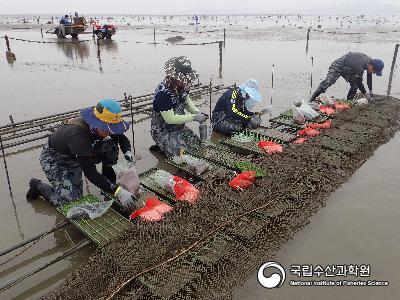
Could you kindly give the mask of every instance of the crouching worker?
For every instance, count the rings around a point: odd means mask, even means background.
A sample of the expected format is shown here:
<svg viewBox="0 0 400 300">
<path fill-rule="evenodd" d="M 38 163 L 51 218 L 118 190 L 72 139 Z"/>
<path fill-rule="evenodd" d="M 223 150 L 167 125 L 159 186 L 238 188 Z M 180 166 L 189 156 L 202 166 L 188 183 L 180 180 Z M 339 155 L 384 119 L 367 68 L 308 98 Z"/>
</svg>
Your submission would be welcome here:
<svg viewBox="0 0 400 300">
<path fill-rule="evenodd" d="M 359 89 L 361 92 L 368 101 L 371 101 L 374 97 L 372 89 L 372 74 L 376 74 L 378 76 L 382 76 L 382 71 L 384 67 L 383 61 L 379 59 L 373 59 L 365 54 L 357 52 L 350 52 L 335 60 L 331 65 L 325 80 L 322 81 L 310 98 L 310 102 L 314 101 L 320 94 L 325 92 L 330 86 L 334 84 L 339 77 L 343 77 L 351 86 L 347 95 L 347 100 L 352 100 Z M 368 94 L 363 84 L 363 76 L 365 69 L 367 72 L 367 83 L 369 91 Z"/>
<path fill-rule="evenodd" d="M 174 156 L 181 153 L 187 149 L 195 149 L 199 147 L 201 143 L 200 138 L 190 129 L 184 124 L 194 121 L 201 123 L 205 122 L 209 117 L 197 109 L 190 98 L 189 91 L 191 84 L 198 76 L 197 72 L 193 70 L 189 59 L 183 56 L 171 58 L 167 61 L 165 65 L 166 78 L 157 86 L 153 102 L 153 108 L 151 124 L 151 135 L 156 144 L 150 147 L 150 150 L 160 151 L 167 156 Z M 187 115 L 185 109 L 189 112 Z"/>
<path fill-rule="evenodd" d="M 92 183 L 103 191 L 115 195 L 126 211 L 130 212 L 136 209 L 137 204 L 134 200 L 131 193 L 116 185 L 116 175 L 112 167 L 118 160 L 119 147 L 127 160 L 134 162 L 134 158 L 131 152 L 131 143 L 123 133 L 129 129 L 130 124 L 122 120 L 120 104 L 114 100 L 108 99 L 101 101 L 94 107 L 81 110 L 81 117 L 65 121 L 52 135 L 43 149 L 39 159 L 43 170 L 51 185 L 34 178 L 30 180 L 29 189 L 26 195 L 27 200 L 32 200 L 41 196 L 56 206 L 62 205 L 81 198 L 83 193 L 82 171 L 87 178 Z M 95 166 L 102 162 L 102 173 L 98 172 Z"/>
<path fill-rule="evenodd" d="M 255 104 L 261 101 L 261 96 L 259 92 L 259 83 L 255 80 L 252 79 L 248 80 L 241 86 L 228 89 L 218 100 L 212 114 L 212 118 L 213 130 L 224 135 L 231 135 L 250 127 L 255 128 L 259 127 L 261 124 L 261 119 L 260 114 L 251 112 Z"/>
</svg>

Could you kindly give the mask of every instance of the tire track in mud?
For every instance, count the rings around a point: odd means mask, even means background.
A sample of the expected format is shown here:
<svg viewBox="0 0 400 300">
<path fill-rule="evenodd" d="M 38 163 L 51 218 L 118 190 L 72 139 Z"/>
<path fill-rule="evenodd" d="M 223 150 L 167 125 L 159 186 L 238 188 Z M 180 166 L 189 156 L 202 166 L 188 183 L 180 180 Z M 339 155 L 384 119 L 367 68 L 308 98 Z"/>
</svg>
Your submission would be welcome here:
<svg viewBox="0 0 400 300">
<path fill-rule="evenodd" d="M 312 215 L 325 205 L 327 197 L 350 177 L 373 153 L 376 148 L 390 139 L 399 128 L 400 114 L 400 101 L 393 98 L 383 97 L 373 104 L 356 107 L 338 114 L 334 120 L 334 128 L 327 130 L 317 137 L 302 145 L 290 145 L 283 153 L 272 156 L 254 159 L 255 164 L 267 171 L 267 176 L 259 179 L 253 187 L 240 193 L 231 191 L 226 179 L 216 176 L 201 186 L 201 198 L 195 207 L 180 203 L 161 223 L 136 223 L 130 231 L 125 233 L 117 240 L 96 252 L 77 270 L 43 299 L 106 299 L 125 282 L 129 282 L 115 294 L 114 299 L 229 299 L 234 286 L 244 281 L 262 262 L 272 258 L 283 245 L 308 223 Z M 167 260 L 171 261 L 156 268 L 152 268 Z M 134 276 L 149 268 L 148 272 Z M 190 248 L 186 253 L 181 250 Z"/>
</svg>

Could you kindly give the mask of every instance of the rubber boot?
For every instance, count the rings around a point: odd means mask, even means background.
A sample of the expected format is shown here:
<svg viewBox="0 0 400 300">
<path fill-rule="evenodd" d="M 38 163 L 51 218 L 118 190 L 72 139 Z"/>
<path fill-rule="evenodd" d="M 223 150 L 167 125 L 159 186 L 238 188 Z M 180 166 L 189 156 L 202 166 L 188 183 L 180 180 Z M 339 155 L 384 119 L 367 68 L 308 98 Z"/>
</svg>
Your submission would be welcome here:
<svg viewBox="0 0 400 300">
<path fill-rule="evenodd" d="M 51 203 L 53 203 L 52 199 L 51 199 L 53 192 L 53 188 L 51 185 L 44 183 L 43 182 L 39 180 L 36 184 L 36 187 L 41 196 L 46 200 Z"/>
<path fill-rule="evenodd" d="M 314 102 L 319 95 L 325 91 L 321 90 L 323 89 L 317 88 L 311 96 L 309 100 L 309 102 Z"/>
<path fill-rule="evenodd" d="M 160 152 L 161 152 L 161 148 L 157 145 L 153 145 L 149 147 L 149 151 Z"/>
<path fill-rule="evenodd" d="M 32 177 L 29 183 L 29 189 L 27 193 L 26 194 L 26 199 L 29 201 L 37 199 L 41 194 L 40 193 L 37 188 L 38 183 L 41 182 L 40 180 L 33 178 Z"/>
<path fill-rule="evenodd" d="M 355 89 L 350 89 L 347 96 L 347 100 L 353 100 L 357 92 L 357 89 L 353 90 Z"/>
</svg>

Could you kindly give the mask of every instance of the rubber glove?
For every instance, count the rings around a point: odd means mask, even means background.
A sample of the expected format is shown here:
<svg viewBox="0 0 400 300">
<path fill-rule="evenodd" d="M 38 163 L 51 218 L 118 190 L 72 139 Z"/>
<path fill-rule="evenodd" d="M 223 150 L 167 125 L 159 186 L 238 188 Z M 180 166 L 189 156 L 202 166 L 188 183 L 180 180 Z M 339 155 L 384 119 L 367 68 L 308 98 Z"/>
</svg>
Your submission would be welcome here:
<svg viewBox="0 0 400 300">
<path fill-rule="evenodd" d="M 122 206 L 125 210 L 126 211 L 130 213 L 131 212 L 135 209 L 135 199 L 136 199 L 133 194 L 126 190 L 121 187 L 118 187 L 114 195 L 118 198 L 118 200 Z"/>
<path fill-rule="evenodd" d="M 260 126 L 261 124 L 261 119 L 259 115 L 258 114 L 254 114 L 251 118 L 250 123 L 253 128 L 256 128 Z"/>
<path fill-rule="evenodd" d="M 132 151 L 128 151 L 124 153 L 124 156 L 127 161 L 134 163 L 136 163 L 136 159 L 131 152 Z"/>
<path fill-rule="evenodd" d="M 208 118 L 209 117 L 205 114 L 201 112 L 198 112 L 194 118 L 194 121 L 196 121 L 200 123 L 201 124 L 205 122 Z"/>
</svg>

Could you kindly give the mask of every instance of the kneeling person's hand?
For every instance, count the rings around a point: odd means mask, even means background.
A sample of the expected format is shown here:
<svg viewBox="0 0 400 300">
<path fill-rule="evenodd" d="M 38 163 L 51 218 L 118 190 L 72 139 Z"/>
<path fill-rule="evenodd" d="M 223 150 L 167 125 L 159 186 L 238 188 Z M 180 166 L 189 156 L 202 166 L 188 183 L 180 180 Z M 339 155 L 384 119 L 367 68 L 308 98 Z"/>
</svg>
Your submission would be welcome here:
<svg viewBox="0 0 400 300">
<path fill-rule="evenodd" d="M 136 200 L 134 195 L 128 191 L 122 188 L 123 187 L 118 187 L 115 193 L 115 196 L 117 196 L 118 200 L 125 210 L 130 213 L 131 212 L 135 209 L 135 204 Z"/>
<path fill-rule="evenodd" d="M 251 118 L 250 123 L 253 128 L 256 128 L 260 126 L 261 124 L 261 120 L 260 115 L 256 114 L 254 114 Z"/>
</svg>

